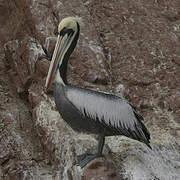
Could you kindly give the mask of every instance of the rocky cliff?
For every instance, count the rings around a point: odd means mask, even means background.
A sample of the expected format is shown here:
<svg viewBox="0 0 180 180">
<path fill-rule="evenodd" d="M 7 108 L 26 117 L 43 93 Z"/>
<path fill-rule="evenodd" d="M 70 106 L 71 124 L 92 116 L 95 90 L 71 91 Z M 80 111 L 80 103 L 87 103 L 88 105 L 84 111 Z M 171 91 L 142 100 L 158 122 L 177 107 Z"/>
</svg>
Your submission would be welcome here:
<svg viewBox="0 0 180 180">
<path fill-rule="evenodd" d="M 51 180 L 59 179 L 64 180 L 88 180 L 92 179 L 115 180 L 178 180 L 180 176 L 180 69 L 180 0 L 156 0 L 152 1 L 144 0 L 115 0 L 111 1 L 105 0 L 74 0 L 70 1 L 60 0 L 0 0 L 0 7 L 0 105 L 0 179 L 11 180 L 31 179 L 36 180 L 44 179 Z M 80 38 L 77 46 L 69 61 L 68 70 L 68 81 L 72 84 L 77 86 L 120 94 L 130 101 L 144 116 L 146 125 L 150 131 L 152 138 L 151 142 L 152 150 L 147 149 L 143 144 L 123 137 L 111 137 L 106 139 L 106 145 L 104 149 L 104 157 L 96 159 L 83 169 L 76 165 L 76 155 L 81 153 L 95 150 L 97 143 L 96 137 L 75 132 L 63 121 L 56 110 L 52 94 L 53 88 L 49 94 L 45 94 L 43 89 L 49 65 L 48 59 L 52 55 L 57 35 L 57 26 L 61 19 L 68 16 L 77 16 L 82 18 Z"/>
</svg>

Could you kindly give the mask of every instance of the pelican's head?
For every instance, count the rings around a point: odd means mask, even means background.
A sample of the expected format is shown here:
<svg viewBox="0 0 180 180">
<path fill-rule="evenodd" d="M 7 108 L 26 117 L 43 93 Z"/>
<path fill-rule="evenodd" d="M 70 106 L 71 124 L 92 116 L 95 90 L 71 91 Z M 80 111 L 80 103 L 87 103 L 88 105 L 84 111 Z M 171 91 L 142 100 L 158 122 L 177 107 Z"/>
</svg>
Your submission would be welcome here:
<svg viewBox="0 0 180 180">
<path fill-rule="evenodd" d="M 60 69 L 60 75 L 64 82 L 65 80 L 66 82 L 66 71 L 67 61 L 70 55 L 73 51 L 76 45 L 79 35 L 79 29 L 78 18 L 72 17 L 67 17 L 62 20 L 58 26 L 58 35 L 57 40 L 54 51 L 53 56 L 51 62 L 46 80 L 45 89 L 47 91 L 58 68 Z"/>
</svg>

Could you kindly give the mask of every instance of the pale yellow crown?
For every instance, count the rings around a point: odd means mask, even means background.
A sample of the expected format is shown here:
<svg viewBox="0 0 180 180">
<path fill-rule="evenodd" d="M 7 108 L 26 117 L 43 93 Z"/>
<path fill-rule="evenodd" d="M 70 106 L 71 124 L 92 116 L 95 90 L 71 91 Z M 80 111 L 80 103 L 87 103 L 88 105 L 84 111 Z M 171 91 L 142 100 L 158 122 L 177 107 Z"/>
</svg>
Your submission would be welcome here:
<svg viewBox="0 0 180 180">
<path fill-rule="evenodd" d="M 77 22 L 80 24 L 82 24 L 82 22 L 81 18 L 77 17 L 67 17 L 63 19 L 62 20 L 59 24 L 58 27 L 58 32 L 59 32 L 65 27 L 69 29 L 74 29 L 72 30 L 77 31 Z"/>
</svg>

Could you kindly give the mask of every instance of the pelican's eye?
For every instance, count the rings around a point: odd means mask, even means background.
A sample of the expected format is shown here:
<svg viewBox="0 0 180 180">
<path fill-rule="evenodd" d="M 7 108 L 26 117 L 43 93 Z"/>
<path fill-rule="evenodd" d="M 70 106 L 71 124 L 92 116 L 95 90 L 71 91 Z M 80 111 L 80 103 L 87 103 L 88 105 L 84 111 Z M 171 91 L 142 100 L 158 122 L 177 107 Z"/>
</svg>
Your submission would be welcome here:
<svg viewBox="0 0 180 180">
<path fill-rule="evenodd" d="M 63 35 L 67 34 L 70 35 L 68 34 L 73 34 L 74 32 L 74 30 L 73 29 L 69 29 L 66 27 L 65 27 L 60 31 L 59 35 L 60 33 L 60 36 L 65 36 Z"/>
</svg>

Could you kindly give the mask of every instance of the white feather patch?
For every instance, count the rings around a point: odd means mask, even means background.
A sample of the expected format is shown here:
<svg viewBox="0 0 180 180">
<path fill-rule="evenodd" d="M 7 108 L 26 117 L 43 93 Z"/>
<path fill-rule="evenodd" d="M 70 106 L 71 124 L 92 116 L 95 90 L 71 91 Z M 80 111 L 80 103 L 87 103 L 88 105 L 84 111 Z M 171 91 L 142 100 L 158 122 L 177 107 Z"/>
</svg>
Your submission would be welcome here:
<svg viewBox="0 0 180 180">
<path fill-rule="evenodd" d="M 123 127 L 126 129 L 130 128 L 134 130 L 134 124 L 136 124 L 137 120 L 134 115 L 133 111 L 131 107 L 127 102 L 126 100 L 119 98 L 121 97 L 109 95 L 105 93 L 97 93 L 93 91 L 87 91 L 77 88 L 76 89 L 72 88 L 68 88 L 67 95 L 67 97 L 71 103 L 75 105 L 78 110 L 85 116 L 87 116 L 95 120 L 98 118 L 100 122 L 104 121 L 107 125 L 110 125 L 118 129 Z"/>
</svg>

